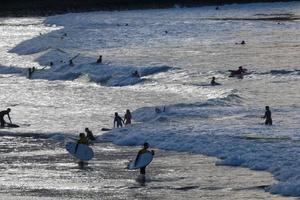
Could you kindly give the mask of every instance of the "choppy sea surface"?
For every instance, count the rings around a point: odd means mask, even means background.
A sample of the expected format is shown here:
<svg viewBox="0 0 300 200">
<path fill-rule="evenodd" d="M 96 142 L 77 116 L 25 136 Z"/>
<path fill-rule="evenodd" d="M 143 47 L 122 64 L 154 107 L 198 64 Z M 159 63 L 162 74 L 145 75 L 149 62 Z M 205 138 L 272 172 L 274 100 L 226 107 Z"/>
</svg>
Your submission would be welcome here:
<svg viewBox="0 0 300 200">
<path fill-rule="evenodd" d="M 80 184 L 73 185 L 69 182 L 79 171 L 84 173 L 82 183 L 84 192 L 90 199 L 96 199 L 101 187 L 99 179 L 93 183 L 96 187 L 86 187 L 92 173 L 92 179 L 102 177 L 107 185 L 103 186 L 109 194 L 120 193 L 119 199 L 125 198 L 130 192 L 127 187 L 134 187 L 129 180 L 117 188 L 119 174 L 128 173 L 118 168 L 111 168 L 112 177 L 105 177 L 105 167 L 97 171 L 98 165 L 124 165 L 129 158 L 127 151 L 103 142 L 111 142 L 120 146 L 138 146 L 147 141 L 154 148 L 171 151 L 158 165 L 157 170 L 169 166 L 173 172 L 169 179 L 182 168 L 189 170 L 193 177 L 199 177 L 195 160 L 204 155 L 220 158 L 212 161 L 218 170 L 225 170 L 225 165 L 270 172 L 276 180 L 261 184 L 233 183 L 246 188 L 237 199 L 249 198 L 249 192 L 254 188 L 255 194 L 262 193 L 262 199 L 287 198 L 270 194 L 289 196 L 300 196 L 300 148 L 299 144 L 300 136 L 300 56 L 300 2 L 286 3 L 271 3 L 232 5 L 223 6 L 218 10 L 212 7 L 105 12 L 73 13 L 42 18 L 0 18 L 0 94 L 1 109 L 12 108 L 11 119 L 21 127 L 0 129 L 1 173 L 0 186 L 9 199 L 13 193 L 21 196 L 43 198 L 59 197 L 72 198 L 85 198 L 76 189 Z M 150 195 L 149 199 L 161 198 L 172 199 L 173 189 L 184 188 L 178 199 L 186 198 L 197 199 L 206 195 L 213 199 L 234 198 L 232 190 L 227 194 L 219 192 L 228 189 L 225 177 L 218 176 L 215 188 L 203 193 L 202 183 L 207 179 L 196 178 L 197 185 L 183 178 L 185 185 L 181 187 L 177 179 L 172 186 L 159 181 L 160 195 L 154 197 Z M 99 137 L 93 147 L 97 156 L 87 169 L 70 170 L 74 164 L 70 164 L 71 159 L 64 149 L 66 139 L 75 137 L 88 126 Z M 102 128 L 112 128 L 114 111 L 124 115 L 126 109 L 131 109 L 133 116 L 133 125 L 103 133 Z M 266 105 L 271 107 L 274 126 L 265 126 L 262 117 Z M 242 77 L 229 77 L 229 70 L 237 69 L 241 65 L 251 73 Z M 216 86 L 208 85 L 213 75 L 221 85 Z M 37 69 L 29 79 L 27 69 L 31 67 Z M 242 172 L 236 172 L 234 180 L 243 179 Z M 154 180 L 161 174 L 154 170 L 151 175 Z M 103 55 L 102 64 L 95 63 L 99 55 Z M 144 191 L 144 187 L 133 188 L 151 194 L 151 189 Z M 117 155 L 123 157 L 115 161 L 111 158 Z M 137 70 L 141 77 L 131 76 Z M 155 187 L 156 181 L 151 181 L 151 188 Z M 75 66 L 68 65 L 71 58 Z M 112 154 L 103 155 L 106 150 Z M 172 160 L 172 152 L 177 152 Z M 256 178 L 247 181 L 254 183 Z M 238 44 L 244 40 L 246 45 Z M 155 113 L 155 107 L 161 111 Z M 114 198 L 109 195 L 102 198 Z M 250 174 L 259 172 L 246 171 Z"/>
</svg>

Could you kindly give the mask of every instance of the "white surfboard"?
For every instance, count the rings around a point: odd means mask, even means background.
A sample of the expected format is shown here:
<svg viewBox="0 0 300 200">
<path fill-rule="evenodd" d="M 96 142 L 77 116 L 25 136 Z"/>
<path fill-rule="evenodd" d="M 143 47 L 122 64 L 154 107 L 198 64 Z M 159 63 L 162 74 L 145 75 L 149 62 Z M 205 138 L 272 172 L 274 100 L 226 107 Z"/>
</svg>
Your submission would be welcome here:
<svg viewBox="0 0 300 200">
<path fill-rule="evenodd" d="M 86 161 L 90 160 L 94 157 L 94 153 L 92 149 L 87 145 L 81 144 L 79 144 L 76 153 L 75 150 L 77 144 L 73 142 L 68 142 L 66 145 L 66 150 L 73 156 L 79 159 L 79 160 Z"/>
<path fill-rule="evenodd" d="M 131 170 L 134 169 L 136 169 L 144 167 L 150 164 L 153 158 L 153 156 L 152 152 L 148 151 L 140 155 L 138 160 L 135 163 L 135 160 L 129 162 L 127 168 Z"/>
</svg>

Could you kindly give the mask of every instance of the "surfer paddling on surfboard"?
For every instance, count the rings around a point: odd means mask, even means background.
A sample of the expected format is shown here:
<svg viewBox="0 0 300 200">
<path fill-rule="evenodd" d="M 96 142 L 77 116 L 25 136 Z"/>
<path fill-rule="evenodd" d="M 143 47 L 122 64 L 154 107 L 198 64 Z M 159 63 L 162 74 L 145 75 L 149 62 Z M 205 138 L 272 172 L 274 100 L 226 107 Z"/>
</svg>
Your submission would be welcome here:
<svg viewBox="0 0 300 200">
<path fill-rule="evenodd" d="M 9 109 L 8 107 L 7 110 L 0 111 L 0 119 L 2 129 L 7 123 L 4 119 L 4 116 L 7 115 L 10 122 L 12 125 L 11 119 L 9 114 L 11 111 L 10 107 Z"/>
<path fill-rule="evenodd" d="M 135 160 L 135 164 L 136 166 L 137 162 L 142 154 L 149 152 L 151 152 L 152 155 L 154 155 L 154 151 L 153 150 L 149 151 L 148 148 L 149 148 L 149 144 L 146 142 L 145 142 L 142 149 L 140 150 L 139 151 Z M 144 176 L 145 176 L 146 172 L 146 166 L 142 167 L 140 169 L 140 174 Z"/>
</svg>

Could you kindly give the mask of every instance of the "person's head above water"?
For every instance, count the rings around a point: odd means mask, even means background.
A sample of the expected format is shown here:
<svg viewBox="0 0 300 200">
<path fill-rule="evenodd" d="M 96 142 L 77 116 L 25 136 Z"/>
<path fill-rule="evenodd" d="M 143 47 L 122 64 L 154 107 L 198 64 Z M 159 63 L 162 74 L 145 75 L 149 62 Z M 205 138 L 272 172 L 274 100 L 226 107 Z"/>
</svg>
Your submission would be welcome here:
<svg viewBox="0 0 300 200">
<path fill-rule="evenodd" d="M 7 108 L 7 111 L 10 112 L 12 110 L 9 108 Z"/>
<path fill-rule="evenodd" d="M 244 67 L 240 66 L 239 65 L 238 69 L 242 69 Z"/>
<path fill-rule="evenodd" d="M 212 77 L 212 80 L 215 80 L 215 77 Z"/>
<path fill-rule="evenodd" d="M 89 132 L 89 128 L 85 128 L 86 133 L 88 130 Z"/>
<path fill-rule="evenodd" d="M 119 113 L 115 112 L 115 116 L 118 116 L 118 114 Z"/>
<path fill-rule="evenodd" d="M 265 109 L 268 110 L 269 110 L 269 106 L 266 106 Z"/>
</svg>

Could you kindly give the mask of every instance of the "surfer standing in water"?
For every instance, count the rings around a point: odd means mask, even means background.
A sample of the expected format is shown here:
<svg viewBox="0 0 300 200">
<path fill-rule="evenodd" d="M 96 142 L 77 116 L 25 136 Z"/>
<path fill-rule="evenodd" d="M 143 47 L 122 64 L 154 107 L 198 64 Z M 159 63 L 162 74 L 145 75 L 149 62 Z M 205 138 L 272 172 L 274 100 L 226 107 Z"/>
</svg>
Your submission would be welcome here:
<svg viewBox="0 0 300 200">
<path fill-rule="evenodd" d="M 122 127 L 124 122 L 122 118 L 119 116 L 117 112 L 115 112 L 114 123 L 114 129 L 117 123 L 117 128 Z"/>
<path fill-rule="evenodd" d="M 143 145 L 143 148 L 140 150 L 139 151 L 135 160 L 135 162 L 137 162 L 140 156 L 141 155 L 147 152 L 149 152 L 148 147 L 149 149 L 149 145 L 146 141 Z M 140 168 L 140 174 L 143 175 L 143 178 L 145 181 L 146 167 L 147 166 Z M 152 149 L 151 151 L 152 155 L 154 155 L 154 151 Z"/>
<path fill-rule="evenodd" d="M 88 145 L 88 139 L 85 135 L 84 133 L 80 133 L 79 136 L 79 140 L 77 140 L 77 143 L 75 149 L 75 154 L 77 151 L 79 143 L 80 144 Z"/>
<path fill-rule="evenodd" d="M 266 109 L 265 114 L 262 118 L 267 119 L 265 121 L 265 125 L 272 125 L 271 111 L 270 110 L 269 106 L 266 106 L 265 109 Z"/>
<path fill-rule="evenodd" d="M 8 116 L 8 120 L 9 119 L 11 124 L 12 124 L 11 119 L 9 114 L 11 110 L 10 108 L 7 108 L 7 110 L 0 111 L 0 117 L 1 127 L 3 128 L 7 122 L 5 122 L 4 117 L 6 114 Z"/>
<path fill-rule="evenodd" d="M 132 117 L 131 113 L 129 109 L 127 109 L 125 114 L 124 117 L 125 125 L 131 124 L 131 121 Z"/>
<path fill-rule="evenodd" d="M 88 129 L 90 128 L 85 128 L 85 131 L 87 135 L 86 134 L 86 138 L 89 140 L 93 140 L 92 141 L 96 140 L 96 139 L 93 134 L 91 130 Z"/>
</svg>

